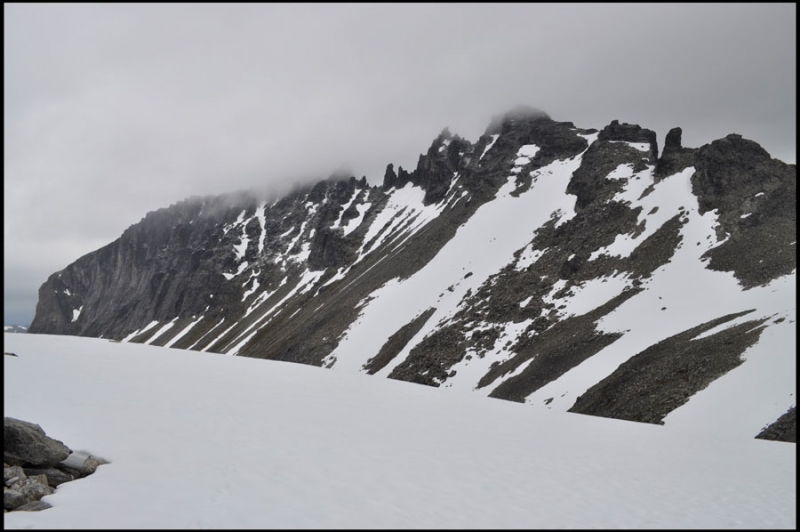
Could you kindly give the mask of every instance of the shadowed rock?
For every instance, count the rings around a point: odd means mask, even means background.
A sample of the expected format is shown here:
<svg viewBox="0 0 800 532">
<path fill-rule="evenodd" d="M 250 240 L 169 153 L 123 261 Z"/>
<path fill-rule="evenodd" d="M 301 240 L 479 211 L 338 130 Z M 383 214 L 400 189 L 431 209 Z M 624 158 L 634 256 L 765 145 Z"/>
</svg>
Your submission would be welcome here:
<svg viewBox="0 0 800 532">
<path fill-rule="evenodd" d="M 792 407 L 784 414 L 773 423 L 760 432 L 755 438 L 759 439 L 788 442 L 796 442 L 796 407 Z"/>
<path fill-rule="evenodd" d="M 4 458 L 6 462 L 18 465 L 23 462 L 36 466 L 54 466 L 68 457 L 71 451 L 68 447 L 58 440 L 48 437 L 39 425 L 34 424 L 8 417 L 4 417 Z"/>
</svg>

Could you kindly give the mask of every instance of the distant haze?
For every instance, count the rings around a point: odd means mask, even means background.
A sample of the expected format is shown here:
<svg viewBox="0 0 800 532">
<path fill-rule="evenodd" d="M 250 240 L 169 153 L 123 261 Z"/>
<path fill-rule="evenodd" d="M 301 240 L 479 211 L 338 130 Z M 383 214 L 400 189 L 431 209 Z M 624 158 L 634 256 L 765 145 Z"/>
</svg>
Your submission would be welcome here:
<svg viewBox="0 0 800 532">
<path fill-rule="evenodd" d="M 39 287 L 49 275 L 118 237 L 147 213 L 194 195 L 217 194 L 252 188 L 283 194 L 295 183 L 316 181 L 338 171 L 380 183 L 387 163 L 413 170 L 419 156 L 444 127 L 474 143 L 494 117 L 522 104 L 540 109 L 556 120 L 599 129 L 616 119 L 656 131 L 660 147 L 669 128 L 681 126 L 685 146 L 696 147 L 734 132 L 757 142 L 774 157 L 794 164 L 796 137 L 796 4 L 334 4 L 5 4 L 4 323 L 28 325 L 33 317 Z"/>
</svg>

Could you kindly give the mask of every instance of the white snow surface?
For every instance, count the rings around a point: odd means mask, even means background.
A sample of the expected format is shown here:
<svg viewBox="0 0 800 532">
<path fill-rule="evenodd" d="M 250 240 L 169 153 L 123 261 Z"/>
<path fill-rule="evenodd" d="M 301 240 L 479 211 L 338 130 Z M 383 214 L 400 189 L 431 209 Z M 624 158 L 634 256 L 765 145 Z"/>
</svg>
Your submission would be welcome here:
<svg viewBox="0 0 800 532">
<path fill-rule="evenodd" d="M 568 413 L 468 394 L 456 394 L 414 384 L 307 366 L 79 337 L 5 334 L 5 347 L 19 357 L 4 357 L 4 415 L 40 424 L 49 436 L 59 439 L 76 452 L 88 452 L 109 461 L 87 478 L 63 484 L 43 500 L 54 507 L 38 512 L 4 513 L 4 528 L 149 528 L 732 528 L 796 528 L 796 444 L 727 437 L 670 426 L 649 425 Z M 29 382 L 46 383 L 30 394 Z"/>
</svg>

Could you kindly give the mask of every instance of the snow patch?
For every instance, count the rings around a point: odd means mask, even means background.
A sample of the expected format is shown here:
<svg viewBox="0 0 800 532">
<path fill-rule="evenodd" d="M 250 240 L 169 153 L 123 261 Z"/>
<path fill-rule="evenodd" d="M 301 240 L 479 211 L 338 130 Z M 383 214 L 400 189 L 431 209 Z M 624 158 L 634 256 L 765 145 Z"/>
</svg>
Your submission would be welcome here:
<svg viewBox="0 0 800 532">
<path fill-rule="evenodd" d="M 493 134 L 495 135 L 491 135 L 491 139 L 484 149 L 480 157 L 479 158 L 480 161 L 486 153 L 491 149 L 499 137 L 501 135 L 497 134 Z"/>
<path fill-rule="evenodd" d="M 608 141 L 615 143 L 622 143 L 627 145 L 639 151 L 646 152 L 650 151 L 650 143 L 638 143 L 626 141 Z"/>
<path fill-rule="evenodd" d="M 121 340 L 123 342 L 129 342 L 133 338 L 149 330 L 161 322 L 154 320 L 140 330 L 136 330 Z"/>
</svg>

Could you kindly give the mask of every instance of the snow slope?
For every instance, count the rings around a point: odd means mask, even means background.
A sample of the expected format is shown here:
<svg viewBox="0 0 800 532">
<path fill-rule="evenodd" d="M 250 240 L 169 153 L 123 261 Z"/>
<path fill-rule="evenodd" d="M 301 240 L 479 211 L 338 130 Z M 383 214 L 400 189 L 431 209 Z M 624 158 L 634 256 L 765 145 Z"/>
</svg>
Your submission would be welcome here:
<svg viewBox="0 0 800 532">
<path fill-rule="evenodd" d="M 434 388 L 310 366 L 78 337 L 4 334 L 5 350 L 19 355 L 4 357 L 4 414 L 40 424 L 50 436 L 111 461 L 92 476 L 60 486 L 55 494 L 44 499 L 54 507 L 41 512 L 5 513 L 4 528 L 679 528 L 796 528 L 796 457 L 794 444 L 717 436 L 677 426 L 656 426 L 567 413 L 468 394 L 443 393 Z"/>
<path fill-rule="evenodd" d="M 574 197 L 564 194 L 569 178 L 580 164 L 580 156 L 566 161 L 557 161 L 540 171 L 549 174 L 516 198 L 510 194 L 516 190 L 514 175 L 509 176 L 507 183 L 498 191 L 495 199 L 481 206 L 429 263 L 414 275 L 402 281 L 393 280 L 372 294 L 359 320 L 355 322 L 330 357 L 335 358 L 334 369 L 358 370 L 378 351 L 389 336 L 428 308 L 435 307 L 437 311 L 394 360 L 376 375 L 384 376 L 405 359 L 411 349 L 441 321 L 448 319 L 457 309 L 460 301 L 468 290 L 476 290 L 488 277 L 513 260 L 513 253 L 529 242 L 535 229 L 555 215 L 564 221 L 573 215 Z M 503 229 L 514 227 L 531 227 L 527 231 Z M 536 151 L 520 149 L 520 155 Z M 539 210 L 536 205 L 547 205 Z"/>
</svg>

